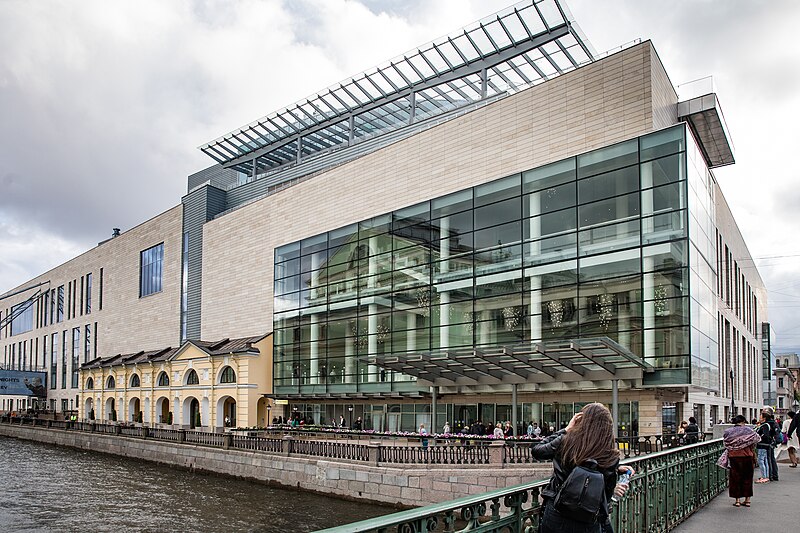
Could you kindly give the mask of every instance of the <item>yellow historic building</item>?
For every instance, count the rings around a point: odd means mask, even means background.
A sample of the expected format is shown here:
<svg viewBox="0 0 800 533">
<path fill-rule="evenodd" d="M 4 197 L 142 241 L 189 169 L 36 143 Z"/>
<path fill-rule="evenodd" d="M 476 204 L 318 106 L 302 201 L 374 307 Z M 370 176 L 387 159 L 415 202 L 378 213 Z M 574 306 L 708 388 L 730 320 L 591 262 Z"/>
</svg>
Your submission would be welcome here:
<svg viewBox="0 0 800 533">
<path fill-rule="evenodd" d="M 241 427 L 264 426 L 268 423 L 270 405 L 264 395 L 272 392 L 272 334 L 262 336 L 214 341 L 187 341 L 177 348 L 168 348 L 94 359 L 81 366 L 80 414 L 83 419 L 175 426 L 183 428 L 219 431 L 226 427 Z"/>
</svg>

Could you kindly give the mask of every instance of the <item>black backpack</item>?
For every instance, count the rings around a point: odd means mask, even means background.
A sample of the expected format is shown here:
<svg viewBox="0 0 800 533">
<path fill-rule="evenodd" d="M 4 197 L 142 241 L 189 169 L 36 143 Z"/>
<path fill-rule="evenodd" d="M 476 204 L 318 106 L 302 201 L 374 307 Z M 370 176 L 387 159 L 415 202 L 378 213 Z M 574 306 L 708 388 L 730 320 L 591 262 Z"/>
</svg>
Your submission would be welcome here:
<svg viewBox="0 0 800 533">
<path fill-rule="evenodd" d="M 598 463 L 593 460 L 587 460 L 581 465 L 575 466 L 559 489 L 554 500 L 555 509 L 560 513 L 572 519 L 585 523 L 596 523 L 605 511 L 605 479 L 602 473 L 598 471 Z"/>
</svg>

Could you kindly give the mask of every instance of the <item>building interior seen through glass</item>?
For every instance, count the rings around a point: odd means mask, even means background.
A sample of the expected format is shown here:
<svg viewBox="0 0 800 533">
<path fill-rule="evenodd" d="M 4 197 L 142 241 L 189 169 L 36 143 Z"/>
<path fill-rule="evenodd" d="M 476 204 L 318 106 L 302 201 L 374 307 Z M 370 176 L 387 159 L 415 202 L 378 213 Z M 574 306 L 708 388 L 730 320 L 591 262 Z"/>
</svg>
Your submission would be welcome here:
<svg viewBox="0 0 800 533">
<path fill-rule="evenodd" d="M 338 424 L 343 416 L 345 427 L 352 427 L 359 418 L 362 428 L 394 432 L 401 431 L 414 432 L 423 424 L 434 433 L 441 433 L 445 421 L 449 424 L 451 433 L 459 433 L 464 426 L 469 427 L 477 422 L 493 427 L 494 423 L 513 420 L 511 403 L 464 403 L 438 403 L 436 409 L 437 413 L 436 422 L 432 420 L 431 403 L 370 404 L 298 403 L 293 405 L 293 416 L 321 425 Z M 528 424 L 534 422 L 544 431 L 564 429 L 574 414 L 580 411 L 588 402 L 518 402 L 518 435 L 526 434 Z M 638 435 L 639 405 L 637 401 L 619 402 L 619 414 L 618 423 L 620 436 Z M 674 416 L 666 422 L 674 423 Z M 675 427 L 666 427 L 674 433 Z"/>
<path fill-rule="evenodd" d="M 480 185 L 276 248 L 274 273 L 275 393 L 304 393 L 418 390 L 413 378 L 374 366 L 365 359 L 370 355 L 410 353 L 420 354 L 607 336 L 657 368 L 647 379 L 656 383 L 689 384 L 690 348 L 689 238 L 686 131 L 681 125 Z M 714 325 L 705 330 L 713 339 Z"/>
</svg>

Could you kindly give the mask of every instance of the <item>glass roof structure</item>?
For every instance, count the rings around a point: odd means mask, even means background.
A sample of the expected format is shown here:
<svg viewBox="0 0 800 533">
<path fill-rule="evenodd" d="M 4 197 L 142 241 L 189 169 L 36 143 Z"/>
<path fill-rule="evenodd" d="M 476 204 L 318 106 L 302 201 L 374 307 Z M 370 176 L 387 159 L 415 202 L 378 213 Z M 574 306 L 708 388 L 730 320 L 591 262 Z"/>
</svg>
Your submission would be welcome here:
<svg viewBox="0 0 800 533">
<path fill-rule="evenodd" d="M 419 380 L 438 386 L 490 384 L 508 384 L 564 382 L 592 382 L 622 379 L 641 379 L 644 372 L 653 371 L 653 367 L 631 352 L 608 337 L 598 337 L 564 341 L 535 343 L 528 345 L 494 347 L 481 349 L 435 353 L 373 356 L 364 358 L 367 363 L 415 377 Z"/>
<path fill-rule="evenodd" d="M 201 150 L 225 168 L 231 168 L 254 177 L 353 145 L 487 99 L 505 96 L 555 77 L 594 60 L 596 53 L 561 0 L 526 0 L 442 38 L 435 40 L 384 64 L 361 73 L 201 146 Z"/>
</svg>

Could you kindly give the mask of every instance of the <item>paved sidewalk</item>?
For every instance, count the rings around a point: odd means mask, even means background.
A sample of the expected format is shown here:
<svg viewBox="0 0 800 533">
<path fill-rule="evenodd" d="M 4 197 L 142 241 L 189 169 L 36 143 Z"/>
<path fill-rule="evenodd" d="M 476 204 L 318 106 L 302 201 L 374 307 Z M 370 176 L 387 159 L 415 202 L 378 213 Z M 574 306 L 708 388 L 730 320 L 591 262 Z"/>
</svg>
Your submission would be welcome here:
<svg viewBox="0 0 800 533">
<path fill-rule="evenodd" d="M 719 532 L 734 533 L 742 531 L 791 531 L 796 528 L 797 520 L 795 511 L 800 501 L 800 467 L 791 469 L 787 463 L 779 463 L 779 481 L 765 484 L 754 484 L 754 494 L 750 508 L 741 507 L 737 508 L 733 507 L 734 500 L 728 496 L 727 489 L 673 531 L 677 533 L 702 533 Z"/>
</svg>

